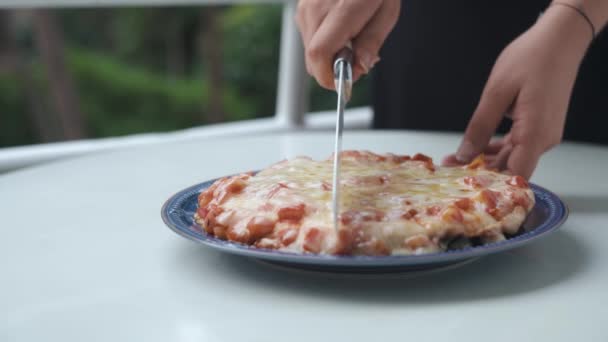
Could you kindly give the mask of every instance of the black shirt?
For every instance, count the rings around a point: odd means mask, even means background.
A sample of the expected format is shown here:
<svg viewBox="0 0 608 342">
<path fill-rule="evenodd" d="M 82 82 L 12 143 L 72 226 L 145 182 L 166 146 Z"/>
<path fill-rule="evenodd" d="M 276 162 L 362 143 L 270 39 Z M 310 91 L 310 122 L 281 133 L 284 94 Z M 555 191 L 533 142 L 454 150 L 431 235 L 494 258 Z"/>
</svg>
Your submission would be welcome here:
<svg viewBox="0 0 608 342">
<path fill-rule="evenodd" d="M 482 0 L 449 1 L 445 0 L 404 0 L 399 21 L 380 52 L 381 62 L 374 68 L 373 85 L 374 128 L 463 131 L 476 107 L 486 81 L 497 57 L 508 44 L 534 24 L 540 14 L 549 4 L 549 0 L 492 1 Z M 564 135 L 564 139 L 608 144 L 608 34 L 600 34 L 592 44 L 581 66 L 571 99 Z M 498 131 L 504 132 L 508 129 L 509 123 L 506 119 Z"/>
</svg>

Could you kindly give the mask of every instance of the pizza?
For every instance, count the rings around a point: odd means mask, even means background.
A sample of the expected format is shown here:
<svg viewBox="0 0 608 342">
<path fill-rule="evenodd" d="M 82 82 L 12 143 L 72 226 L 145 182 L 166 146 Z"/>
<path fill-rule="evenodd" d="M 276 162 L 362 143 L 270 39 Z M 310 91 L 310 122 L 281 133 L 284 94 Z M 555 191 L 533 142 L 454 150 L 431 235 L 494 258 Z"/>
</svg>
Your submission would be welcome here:
<svg viewBox="0 0 608 342">
<path fill-rule="evenodd" d="M 338 227 L 334 227 L 332 212 L 332 158 L 317 161 L 307 157 L 299 157 L 277 163 L 257 173 L 246 173 L 220 179 L 199 194 L 195 220 L 207 233 L 219 238 L 261 248 L 300 253 L 340 255 L 390 255 L 431 253 L 500 241 L 516 234 L 535 202 L 533 193 L 525 179 L 520 176 L 502 174 L 487 168 L 482 156 L 462 167 L 442 167 L 434 164 L 431 158 L 422 154 L 412 156 L 374 153 L 366 151 L 345 151 L 341 153 L 340 208 Z"/>
</svg>

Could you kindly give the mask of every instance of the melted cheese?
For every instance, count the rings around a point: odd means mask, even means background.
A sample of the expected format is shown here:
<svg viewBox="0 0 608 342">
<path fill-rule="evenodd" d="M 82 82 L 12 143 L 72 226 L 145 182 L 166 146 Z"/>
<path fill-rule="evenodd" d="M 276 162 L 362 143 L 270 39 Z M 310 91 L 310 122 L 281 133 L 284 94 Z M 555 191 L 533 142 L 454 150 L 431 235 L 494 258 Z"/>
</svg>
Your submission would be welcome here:
<svg viewBox="0 0 608 342">
<path fill-rule="evenodd" d="M 362 152 L 353 153 L 345 152 L 341 157 L 340 228 L 343 233 L 337 234 L 333 226 L 331 197 L 332 159 L 317 161 L 302 157 L 278 163 L 245 180 L 247 185 L 239 192 L 219 201 L 221 186 L 214 191 L 214 201 L 223 208 L 224 222 L 219 222 L 239 236 L 247 233 L 247 223 L 255 216 L 262 216 L 276 223 L 273 232 L 255 241 L 245 241 L 261 246 L 296 252 L 363 254 L 401 254 L 424 253 L 443 249 L 442 239 L 457 237 L 479 237 L 489 242 L 504 238 L 503 233 L 515 233 L 534 203 L 534 198 L 529 188 L 509 184 L 512 177 L 483 169 L 453 168 L 432 166 L 432 162 L 420 160 L 397 161 L 388 157 Z M 296 220 L 282 220 L 279 215 L 282 208 L 296 208 L 304 204 L 304 215 Z M 287 244 L 281 242 L 281 236 L 288 230 L 297 231 L 296 240 Z M 454 203 L 463 199 L 471 199 L 471 208 L 460 210 Z M 523 208 L 512 203 L 517 196 L 526 198 Z M 467 176 L 478 183 L 467 181 Z M 205 223 L 199 216 L 198 223 Z"/>
</svg>

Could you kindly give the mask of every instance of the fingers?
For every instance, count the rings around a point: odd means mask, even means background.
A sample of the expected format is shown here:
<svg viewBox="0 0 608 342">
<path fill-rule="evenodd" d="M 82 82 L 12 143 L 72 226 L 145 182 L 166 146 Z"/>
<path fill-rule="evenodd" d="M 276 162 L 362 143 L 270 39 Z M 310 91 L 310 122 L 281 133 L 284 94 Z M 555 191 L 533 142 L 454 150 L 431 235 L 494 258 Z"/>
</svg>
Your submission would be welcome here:
<svg viewBox="0 0 608 342">
<path fill-rule="evenodd" d="M 501 138 L 498 138 L 490 142 L 485 148 L 482 153 L 486 156 L 486 160 L 490 165 L 490 167 L 495 168 L 501 170 L 505 167 L 500 167 L 491 165 L 497 157 L 497 156 L 501 151 L 506 144 L 511 144 L 510 139 L 510 133 Z M 451 154 L 447 156 L 442 160 L 442 166 L 461 166 L 465 164 L 457 159 L 456 154 Z"/>
<path fill-rule="evenodd" d="M 450 154 L 443 159 L 441 163 L 442 166 L 454 167 L 457 166 L 462 166 L 463 164 L 457 160 L 455 154 Z"/>
<path fill-rule="evenodd" d="M 516 145 L 513 149 L 509 156 L 506 167 L 507 171 L 512 174 L 519 175 L 527 179 L 529 179 L 537 165 L 543 151 L 533 147 L 534 146 L 520 145 Z"/>
<path fill-rule="evenodd" d="M 488 166 L 492 169 L 496 169 L 500 171 L 507 169 L 507 163 L 513 149 L 513 145 L 507 143 L 502 146 L 500 150 L 496 153 L 494 158 L 489 162 Z"/>
<path fill-rule="evenodd" d="M 485 149 L 504 115 L 511 106 L 517 96 L 518 88 L 500 77 L 499 76 L 491 75 L 482 94 L 479 104 L 470 121 L 465 132 L 462 142 L 456 154 L 456 158 L 463 163 L 468 163 Z"/>
<path fill-rule="evenodd" d="M 536 130 L 532 129 L 521 130 L 520 125 L 515 125 L 514 129 L 518 132 L 516 142 L 512 138 L 513 131 L 503 138 L 494 140 L 487 145 L 483 151 L 488 167 L 497 170 L 515 175 L 519 175 L 528 179 L 531 177 L 543 153 L 552 147 L 559 144 L 559 139 L 554 141 L 550 139 L 547 143 L 543 135 L 531 135 Z M 442 166 L 461 166 L 467 164 L 458 160 L 456 154 L 452 154 L 445 157 L 442 162 Z M 526 121 L 526 125 L 531 125 Z"/>
<path fill-rule="evenodd" d="M 296 21 L 300 30 L 306 53 L 306 64 L 307 70 L 317 81 L 321 86 L 330 89 L 334 89 L 333 60 L 337 52 L 349 42 L 353 43 L 354 56 L 353 71 L 354 80 L 367 73 L 379 60 L 378 53 L 382 44 L 396 23 L 398 19 L 401 4 L 401 0 L 354 0 L 344 1 L 322 0 L 299 0 Z"/>
<path fill-rule="evenodd" d="M 349 41 L 358 34 L 369 21 L 381 5 L 381 1 L 359 0 L 350 0 L 336 3 L 338 4 L 332 7 L 312 37 L 306 51 L 306 57 L 313 75 L 321 86 L 328 89 L 334 89 L 333 61 L 334 57 L 339 50 L 346 46 Z"/>
<path fill-rule="evenodd" d="M 484 154 L 488 155 L 492 155 L 497 154 L 502 150 L 505 145 L 506 144 L 510 143 L 510 139 L 509 135 L 506 135 L 505 137 L 492 140 L 485 148 L 483 152 Z"/>
<path fill-rule="evenodd" d="M 488 166 L 493 169 L 496 169 L 500 171 L 505 170 L 509 156 L 513 149 L 513 146 L 510 133 L 501 138 L 490 142 L 484 151 L 487 156 L 488 154 L 492 156 L 491 160 L 488 160 Z"/>
<path fill-rule="evenodd" d="M 353 47 L 355 59 L 354 64 L 354 79 L 357 80 L 361 76 L 368 73 L 379 60 L 379 50 L 399 18 L 401 0 L 391 0 L 389 1 L 384 1 L 378 10 L 366 25 L 360 33 L 353 41 Z"/>
<path fill-rule="evenodd" d="M 525 145 L 514 146 L 510 144 L 508 144 L 495 154 L 490 154 L 485 158 L 489 168 L 516 175 L 520 175 L 528 179 L 530 178 L 540 159 L 542 152 Z M 464 164 L 458 160 L 454 153 L 446 157 L 442 162 L 442 166 L 461 166 Z"/>
<path fill-rule="evenodd" d="M 327 15 L 333 5 L 331 1 L 309 0 L 299 0 L 295 20 L 299 29 L 302 40 L 305 49 L 306 51 L 314 34 Z M 312 75 L 312 71 L 308 59 L 306 59 L 306 65 L 308 73 Z"/>
</svg>

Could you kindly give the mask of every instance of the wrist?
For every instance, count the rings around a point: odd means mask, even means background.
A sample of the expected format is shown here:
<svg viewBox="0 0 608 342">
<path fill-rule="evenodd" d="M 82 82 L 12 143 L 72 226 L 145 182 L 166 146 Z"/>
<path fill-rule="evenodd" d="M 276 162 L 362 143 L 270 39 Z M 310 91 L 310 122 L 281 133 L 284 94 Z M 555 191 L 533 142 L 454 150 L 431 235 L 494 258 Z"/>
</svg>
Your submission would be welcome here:
<svg viewBox="0 0 608 342">
<path fill-rule="evenodd" d="M 561 6 L 566 8 L 579 14 L 580 18 L 588 23 L 591 34 L 592 40 L 594 40 L 597 35 L 597 26 L 592 19 L 585 7 L 582 0 L 575 1 L 573 0 L 561 0 L 559 1 L 553 1 L 548 7 L 555 6 Z"/>
<path fill-rule="evenodd" d="M 608 20 L 608 1 L 602 0 L 553 0 L 549 6 L 553 6 L 559 4 L 571 6 L 581 11 L 584 17 L 588 20 L 595 31 L 595 37 L 600 32 Z"/>
<path fill-rule="evenodd" d="M 580 62 L 584 57 L 589 46 L 593 40 L 592 30 L 586 19 L 579 13 L 571 8 L 564 6 L 553 5 L 548 7 L 535 25 L 539 29 L 558 41 L 558 45 L 560 52 L 567 56 Z"/>
</svg>

